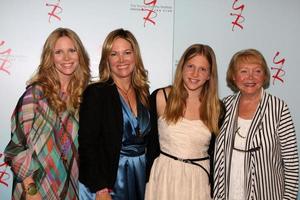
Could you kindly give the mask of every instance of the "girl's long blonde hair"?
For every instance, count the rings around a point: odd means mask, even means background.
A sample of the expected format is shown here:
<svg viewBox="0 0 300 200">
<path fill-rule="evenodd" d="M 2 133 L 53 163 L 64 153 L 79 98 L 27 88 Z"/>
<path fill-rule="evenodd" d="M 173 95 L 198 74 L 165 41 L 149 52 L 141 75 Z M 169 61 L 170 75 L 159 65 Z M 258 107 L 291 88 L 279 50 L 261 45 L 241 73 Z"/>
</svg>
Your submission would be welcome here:
<svg viewBox="0 0 300 200">
<path fill-rule="evenodd" d="M 215 54 L 213 50 L 210 46 L 201 44 L 193 44 L 185 51 L 180 59 L 176 69 L 175 77 L 173 82 L 164 113 L 164 117 L 168 123 L 175 123 L 184 116 L 184 112 L 186 105 L 186 100 L 188 96 L 188 93 L 184 85 L 183 78 L 183 69 L 186 62 L 192 58 L 197 55 L 201 55 L 205 57 L 208 61 L 210 66 L 210 78 L 204 85 L 199 96 L 199 101 L 201 101 L 201 105 L 199 111 L 201 119 L 208 128 L 212 132 L 216 134 L 219 132 L 219 128 L 218 124 L 219 120 L 219 116 L 221 111 L 221 107 L 218 95 L 218 85 L 217 66 Z"/>
<path fill-rule="evenodd" d="M 66 28 L 57 28 L 49 35 L 43 47 L 40 64 L 35 74 L 27 83 L 28 85 L 37 84 L 41 86 L 45 97 L 48 101 L 51 108 L 57 113 L 67 110 L 74 114 L 79 107 L 81 100 L 81 96 L 84 90 L 88 84 L 90 79 L 89 57 L 79 37 L 75 32 L 70 29 Z M 59 78 L 58 73 L 55 66 L 53 57 L 54 55 L 54 48 L 57 40 L 62 37 L 66 37 L 70 38 L 73 42 L 79 57 L 79 65 L 72 77 L 67 88 L 68 97 L 67 97 L 66 101 L 63 101 L 60 96 L 61 86 Z"/>
<path fill-rule="evenodd" d="M 116 29 L 108 34 L 103 44 L 102 49 L 102 53 L 100 62 L 99 66 L 100 82 L 106 82 L 111 76 L 111 72 L 108 60 L 112 50 L 113 43 L 116 39 L 121 38 L 127 41 L 131 44 L 133 51 L 135 59 L 135 65 L 134 70 L 132 76 L 132 85 L 136 92 L 138 97 L 141 101 L 144 106 L 149 107 L 149 103 L 148 99 L 149 93 L 149 88 L 147 70 L 145 70 L 141 56 L 140 49 L 137 41 L 133 34 L 130 31 L 122 29 Z"/>
</svg>

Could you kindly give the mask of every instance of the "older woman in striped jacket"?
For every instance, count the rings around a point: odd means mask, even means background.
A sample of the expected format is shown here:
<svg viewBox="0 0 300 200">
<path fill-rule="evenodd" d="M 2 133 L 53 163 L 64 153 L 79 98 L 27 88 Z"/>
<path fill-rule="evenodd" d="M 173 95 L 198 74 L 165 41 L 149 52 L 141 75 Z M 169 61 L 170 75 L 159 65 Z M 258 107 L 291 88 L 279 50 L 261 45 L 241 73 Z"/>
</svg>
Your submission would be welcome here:
<svg viewBox="0 0 300 200">
<path fill-rule="evenodd" d="M 264 89 L 268 87 L 269 83 L 270 75 L 266 62 L 262 54 L 258 51 L 254 49 L 248 49 L 237 52 L 232 58 L 227 73 L 227 84 L 236 93 L 225 98 L 224 101 L 226 108 L 226 116 L 217 139 L 216 143 L 214 167 L 214 199 L 228 199 L 233 200 L 249 199 L 269 200 L 296 199 L 298 190 L 298 174 L 299 166 L 295 130 L 289 109 L 285 102 L 278 98 L 267 93 Z"/>
</svg>

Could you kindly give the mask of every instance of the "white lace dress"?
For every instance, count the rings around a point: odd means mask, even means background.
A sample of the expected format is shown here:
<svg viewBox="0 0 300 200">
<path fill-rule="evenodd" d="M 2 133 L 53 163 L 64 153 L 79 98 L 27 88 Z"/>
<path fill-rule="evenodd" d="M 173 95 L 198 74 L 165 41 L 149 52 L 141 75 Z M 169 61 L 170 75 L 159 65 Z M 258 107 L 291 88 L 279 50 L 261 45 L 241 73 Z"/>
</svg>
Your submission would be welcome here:
<svg viewBox="0 0 300 200">
<path fill-rule="evenodd" d="M 195 162 L 206 168 L 207 172 L 199 166 L 192 164 L 179 161 L 161 154 L 155 160 L 152 167 L 149 182 L 147 183 L 146 190 L 145 199 L 148 200 L 210 200 L 210 191 L 209 178 L 207 173 L 210 170 L 209 159 Z M 209 147 L 211 137 L 211 133 L 201 120 L 189 120 L 184 118 L 175 124 L 168 125 L 164 119 L 160 117 L 158 120 L 158 124 L 159 138 L 161 151 L 176 157 L 184 159 L 190 159 L 208 157 L 207 151 Z"/>
</svg>

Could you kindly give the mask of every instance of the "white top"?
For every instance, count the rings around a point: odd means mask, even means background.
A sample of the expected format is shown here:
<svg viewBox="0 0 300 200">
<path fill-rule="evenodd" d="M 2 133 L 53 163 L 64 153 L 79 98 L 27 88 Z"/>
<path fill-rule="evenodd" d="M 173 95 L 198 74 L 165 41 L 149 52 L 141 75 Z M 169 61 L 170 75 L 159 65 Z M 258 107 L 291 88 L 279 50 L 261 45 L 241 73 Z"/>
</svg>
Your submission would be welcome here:
<svg viewBox="0 0 300 200">
<path fill-rule="evenodd" d="M 244 177 L 244 164 L 245 152 L 238 151 L 233 149 L 231 164 L 230 178 L 229 195 L 229 199 L 232 200 L 240 200 L 245 199 Z M 246 139 L 252 120 L 248 120 L 238 117 L 238 128 L 235 137 L 234 147 L 238 149 L 245 150 Z"/>
</svg>

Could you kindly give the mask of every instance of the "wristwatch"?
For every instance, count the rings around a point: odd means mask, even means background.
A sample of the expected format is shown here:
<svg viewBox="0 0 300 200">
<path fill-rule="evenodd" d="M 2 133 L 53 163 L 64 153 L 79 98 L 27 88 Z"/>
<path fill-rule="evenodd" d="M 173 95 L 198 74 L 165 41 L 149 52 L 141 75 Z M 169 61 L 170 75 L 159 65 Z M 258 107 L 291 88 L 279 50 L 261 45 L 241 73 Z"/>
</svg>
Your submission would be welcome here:
<svg viewBox="0 0 300 200">
<path fill-rule="evenodd" d="M 27 188 L 26 193 L 31 196 L 32 196 L 36 194 L 37 194 L 38 191 L 35 183 L 30 183 Z"/>
</svg>

